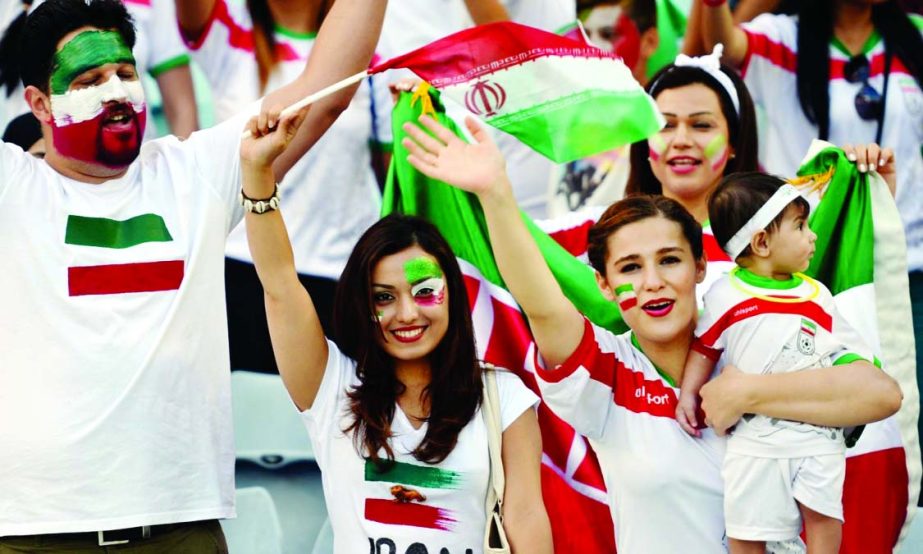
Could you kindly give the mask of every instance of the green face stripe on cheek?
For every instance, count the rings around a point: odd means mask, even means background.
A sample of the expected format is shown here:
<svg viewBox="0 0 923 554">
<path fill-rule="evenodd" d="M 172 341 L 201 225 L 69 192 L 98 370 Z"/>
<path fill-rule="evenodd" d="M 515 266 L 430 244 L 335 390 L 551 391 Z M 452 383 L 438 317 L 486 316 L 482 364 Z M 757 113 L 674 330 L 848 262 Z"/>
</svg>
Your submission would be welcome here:
<svg viewBox="0 0 923 554">
<path fill-rule="evenodd" d="M 74 79 L 82 73 L 99 66 L 112 63 L 135 63 L 131 50 L 117 32 L 97 30 L 80 33 L 62 47 L 53 57 L 52 68 L 50 79 L 50 87 L 52 94 L 62 94 L 66 92 Z"/>
<path fill-rule="evenodd" d="M 648 138 L 649 154 L 652 160 L 657 161 L 665 152 L 667 148 L 667 144 L 661 135 L 658 133 Z"/>
<path fill-rule="evenodd" d="M 727 137 L 722 134 L 718 134 L 705 146 L 704 153 L 712 167 L 713 170 L 717 171 L 724 162 L 726 161 L 728 152 L 727 143 Z"/>
<path fill-rule="evenodd" d="M 412 285 L 426 279 L 433 277 L 442 277 L 443 273 L 439 265 L 432 259 L 423 257 L 419 257 L 406 261 L 403 267 L 406 280 Z"/>
</svg>

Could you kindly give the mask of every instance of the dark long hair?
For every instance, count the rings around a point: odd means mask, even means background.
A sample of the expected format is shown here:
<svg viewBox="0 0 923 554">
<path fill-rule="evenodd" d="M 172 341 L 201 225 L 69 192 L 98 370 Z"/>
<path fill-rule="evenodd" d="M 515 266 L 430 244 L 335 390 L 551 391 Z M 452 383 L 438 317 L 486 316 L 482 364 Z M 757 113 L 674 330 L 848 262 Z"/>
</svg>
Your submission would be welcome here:
<svg viewBox="0 0 923 554">
<path fill-rule="evenodd" d="M 371 226 L 358 241 L 340 278 L 336 292 L 333 317 L 333 336 L 341 351 L 355 361 L 360 385 L 348 393 L 353 422 L 345 431 L 352 434 L 357 451 L 377 463 L 386 463 L 378 453 L 383 450 L 388 461 L 395 459 L 389 442 L 396 401 L 405 388 L 395 376 L 394 361 L 381 347 L 382 331 L 373 314 L 371 279 L 372 272 L 381 259 L 416 245 L 435 258 L 443 271 L 448 293 L 449 324 L 445 335 L 429 357 L 433 377 L 424 392 L 430 403 L 427 433 L 413 454 L 416 459 L 428 463 L 439 463 L 449 455 L 457 443 L 458 435 L 474 415 L 481 401 L 482 371 L 477 356 L 468 300 L 461 270 L 449 246 L 434 225 L 416 216 L 389 215 Z"/>
<path fill-rule="evenodd" d="M 797 36 L 797 58 L 796 77 L 799 102 L 807 119 L 818 127 L 818 138 L 827 139 L 829 135 L 830 123 L 829 105 L 830 45 L 833 35 L 835 0 L 813 0 L 800 2 Z M 923 40 L 919 31 L 896 0 L 872 6 L 872 22 L 884 40 L 886 52 L 901 60 L 919 84 L 923 84 Z"/>
<path fill-rule="evenodd" d="M 752 171 L 758 168 L 758 149 L 756 119 L 755 111 L 752 99 L 746 86 L 734 70 L 722 65 L 720 70 L 732 80 L 737 92 L 740 108 L 739 117 L 729 95 L 716 79 L 701 69 L 688 66 L 677 66 L 670 64 L 653 76 L 646 88 L 647 92 L 656 99 L 664 90 L 679 88 L 693 84 L 701 84 L 714 91 L 719 100 L 722 113 L 727 122 L 729 131 L 729 144 L 733 147 L 735 156 L 727 162 L 723 175 L 739 171 Z M 648 162 L 649 154 L 648 142 L 644 140 L 632 144 L 630 151 L 630 170 L 628 182 L 626 186 L 626 195 L 641 194 L 662 194 L 662 185 L 654 175 Z"/>
<path fill-rule="evenodd" d="M 272 72 L 279 63 L 279 58 L 276 49 L 277 45 L 275 37 L 276 23 L 268 4 L 268 0 L 247 0 L 246 4 L 253 24 L 254 50 L 257 62 L 260 87 L 261 91 L 264 91 Z M 320 12 L 317 19 L 317 25 L 320 26 L 331 6 L 333 0 L 325 0 L 321 5 Z"/>
</svg>

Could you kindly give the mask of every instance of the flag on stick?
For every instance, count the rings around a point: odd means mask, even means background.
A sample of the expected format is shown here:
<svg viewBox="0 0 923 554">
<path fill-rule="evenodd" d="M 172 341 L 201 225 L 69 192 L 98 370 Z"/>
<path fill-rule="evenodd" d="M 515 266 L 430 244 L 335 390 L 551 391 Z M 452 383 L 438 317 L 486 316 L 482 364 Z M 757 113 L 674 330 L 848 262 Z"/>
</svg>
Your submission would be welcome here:
<svg viewBox="0 0 923 554">
<path fill-rule="evenodd" d="M 657 132 L 663 125 L 663 120 L 653 101 L 644 91 L 618 57 L 572 39 L 511 22 L 500 22 L 471 28 L 451 35 L 411 52 L 384 62 L 370 69 L 369 74 L 395 68 L 407 68 L 492 126 L 512 135 L 555 162 L 564 163 L 610 150 L 645 138 Z"/>
</svg>

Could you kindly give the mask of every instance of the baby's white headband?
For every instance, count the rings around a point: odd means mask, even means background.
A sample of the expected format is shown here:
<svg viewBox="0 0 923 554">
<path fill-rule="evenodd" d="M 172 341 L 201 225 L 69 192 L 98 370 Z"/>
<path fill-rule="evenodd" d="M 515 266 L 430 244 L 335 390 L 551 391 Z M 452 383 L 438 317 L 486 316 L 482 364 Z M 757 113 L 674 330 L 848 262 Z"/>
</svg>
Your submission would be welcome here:
<svg viewBox="0 0 923 554">
<path fill-rule="evenodd" d="M 688 56 L 684 54 L 679 54 L 675 60 L 674 65 L 678 67 L 695 67 L 705 72 L 716 80 L 724 88 L 731 100 L 737 114 L 740 115 L 740 106 L 737 91 L 731 78 L 721 70 L 721 65 L 720 61 L 723 53 L 723 44 L 720 43 L 715 45 L 712 53 L 708 55 L 693 57 Z"/>
<path fill-rule="evenodd" d="M 784 184 L 770 198 L 725 245 L 724 250 L 732 260 L 736 259 L 745 248 L 749 245 L 754 234 L 764 229 L 794 200 L 800 195 L 799 190 L 789 184 Z"/>
</svg>

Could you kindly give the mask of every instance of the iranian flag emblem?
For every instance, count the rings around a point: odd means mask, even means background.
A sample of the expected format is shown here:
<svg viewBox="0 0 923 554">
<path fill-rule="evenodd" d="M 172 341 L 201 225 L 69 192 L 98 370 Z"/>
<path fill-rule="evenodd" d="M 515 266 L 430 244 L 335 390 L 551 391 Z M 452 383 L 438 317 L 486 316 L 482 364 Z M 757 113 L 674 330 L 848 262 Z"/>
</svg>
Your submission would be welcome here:
<svg viewBox="0 0 923 554">
<path fill-rule="evenodd" d="M 815 352 L 815 337 L 817 330 L 816 324 L 809 320 L 802 317 L 801 325 L 798 337 L 798 349 L 802 354 L 811 355 Z"/>
<path fill-rule="evenodd" d="M 637 297 L 633 289 L 633 284 L 627 283 L 617 287 L 615 290 L 620 309 L 626 311 L 636 306 L 637 304 Z"/>
<path fill-rule="evenodd" d="M 392 525 L 400 525 L 450 531 L 458 520 L 452 511 L 435 505 L 432 499 L 443 497 L 438 491 L 460 488 L 463 478 L 461 473 L 435 467 L 399 462 L 394 462 L 381 467 L 367 460 L 365 464 L 365 473 L 364 478 L 366 483 L 382 483 L 389 486 L 380 490 L 388 492 L 389 497 L 365 498 L 364 515 L 366 520 Z"/>
</svg>

